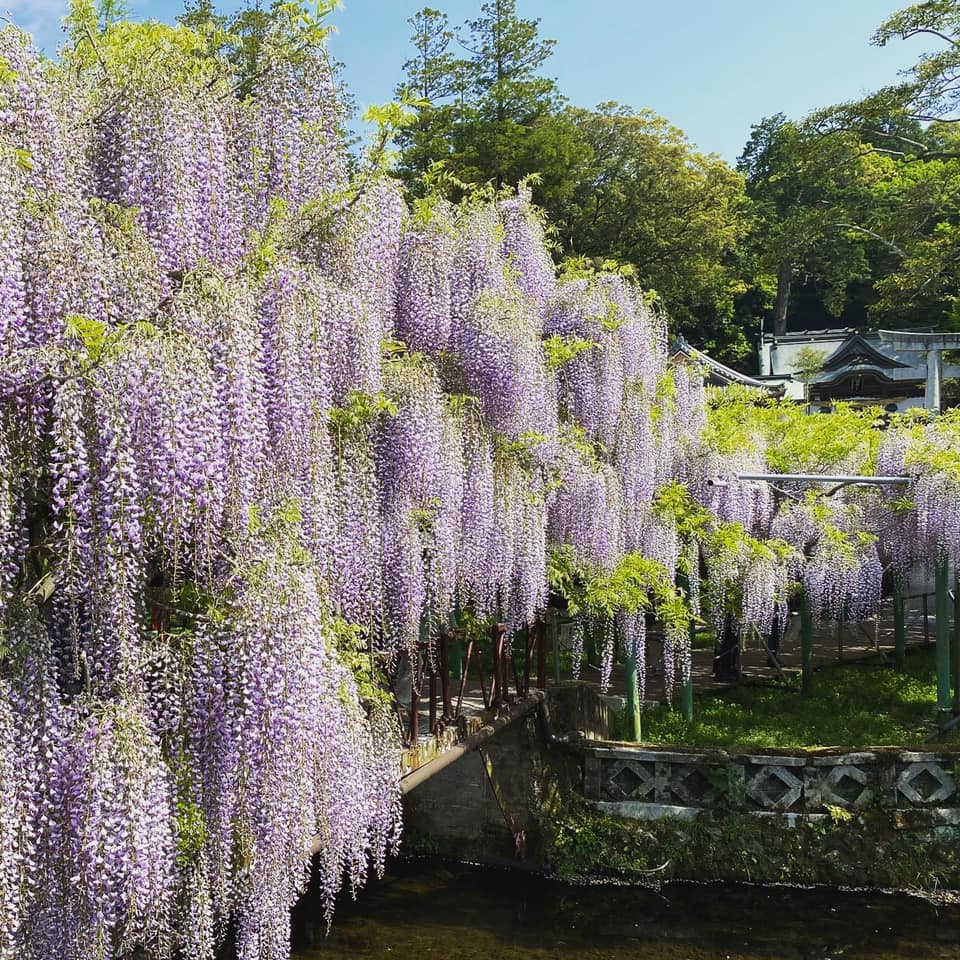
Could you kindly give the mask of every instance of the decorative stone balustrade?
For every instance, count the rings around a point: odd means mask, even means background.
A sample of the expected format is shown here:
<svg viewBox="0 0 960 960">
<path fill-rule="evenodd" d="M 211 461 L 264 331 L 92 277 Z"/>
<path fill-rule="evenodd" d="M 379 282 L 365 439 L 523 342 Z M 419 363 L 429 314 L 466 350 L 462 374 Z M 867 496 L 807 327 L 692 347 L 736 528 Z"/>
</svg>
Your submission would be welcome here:
<svg viewBox="0 0 960 960">
<path fill-rule="evenodd" d="M 887 748 L 848 753 L 827 750 L 774 753 L 727 754 L 721 751 L 685 751 L 584 742 L 584 796 L 604 812 L 641 819 L 673 816 L 692 819 L 708 811 L 740 811 L 779 817 L 793 823 L 797 817 L 812 818 L 836 815 L 836 808 L 853 812 L 872 806 L 902 812 L 905 818 L 960 825 L 960 799 L 956 779 L 960 771 L 960 753 L 921 752 Z"/>
</svg>

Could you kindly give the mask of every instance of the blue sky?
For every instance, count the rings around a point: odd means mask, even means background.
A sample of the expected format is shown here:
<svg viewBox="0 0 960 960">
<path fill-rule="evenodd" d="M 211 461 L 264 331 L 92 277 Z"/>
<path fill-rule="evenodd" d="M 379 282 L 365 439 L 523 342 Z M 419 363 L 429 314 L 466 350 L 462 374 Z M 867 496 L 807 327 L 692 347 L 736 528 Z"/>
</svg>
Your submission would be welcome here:
<svg viewBox="0 0 960 960">
<path fill-rule="evenodd" d="M 780 111 L 795 119 L 818 107 L 853 98 L 894 80 L 898 71 L 929 46 L 921 39 L 895 43 L 883 50 L 868 45 L 875 26 L 909 0 L 645 0 L 517 0 L 520 16 L 541 18 L 541 36 L 558 41 L 545 69 L 572 103 L 589 108 L 606 99 L 656 111 L 680 128 L 704 152 L 716 152 L 733 163 L 747 140 L 751 124 Z M 410 54 L 408 17 L 426 4 L 446 11 L 455 25 L 476 14 L 482 0 L 347 0 L 331 19 L 338 31 L 329 42 L 334 55 L 346 64 L 346 78 L 360 106 L 388 101 Z M 0 10 L 12 8 L 14 21 L 31 31 L 42 48 L 52 54 L 60 40 L 59 22 L 67 6 L 66 0 L 0 0 Z M 133 17 L 171 20 L 182 10 L 182 0 L 127 0 Z M 237 0 L 226 0 L 220 7 L 235 10 Z"/>
</svg>

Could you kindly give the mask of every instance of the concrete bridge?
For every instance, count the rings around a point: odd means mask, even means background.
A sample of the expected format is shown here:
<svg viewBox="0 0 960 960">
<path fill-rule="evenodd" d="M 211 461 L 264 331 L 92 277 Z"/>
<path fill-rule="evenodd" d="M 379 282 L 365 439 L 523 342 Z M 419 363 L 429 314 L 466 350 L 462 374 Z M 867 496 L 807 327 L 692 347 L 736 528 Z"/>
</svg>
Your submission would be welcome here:
<svg viewBox="0 0 960 960">
<path fill-rule="evenodd" d="M 542 820 L 562 794 L 577 790 L 582 780 L 582 757 L 577 746 L 582 739 L 609 737 L 613 730 L 613 712 L 587 684 L 575 681 L 537 690 L 505 707 L 498 718 L 491 721 L 462 743 L 402 778 L 405 851 L 469 861 L 536 868 L 544 862 Z"/>
</svg>

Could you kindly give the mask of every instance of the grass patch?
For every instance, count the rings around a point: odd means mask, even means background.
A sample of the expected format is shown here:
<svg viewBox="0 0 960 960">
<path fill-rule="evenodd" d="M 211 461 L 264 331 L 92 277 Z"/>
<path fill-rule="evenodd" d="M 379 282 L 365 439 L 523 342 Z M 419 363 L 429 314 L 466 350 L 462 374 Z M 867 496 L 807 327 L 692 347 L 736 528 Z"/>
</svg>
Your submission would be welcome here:
<svg viewBox="0 0 960 960">
<path fill-rule="evenodd" d="M 908 653 L 905 672 L 900 673 L 877 661 L 822 668 L 815 673 L 814 695 L 806 699 L 799 694 L 799 676 L 793 689 L 770 683 L 748 683 L 716 695 L 705 695 L 695 698 L 693 723 L 686 723 L 679 713 L 664 706 L 643 711 L 643 742 L 661 744 L 680 744 L 726 748 L 763 748 L 820 747 L 921 746 L 934 729 L 936 693 L 934 649 L 930 648 Z M 945 745 L 960 746 L 960 736 L 955 732 L 941 743 L 928 745 L 928 749 Z"/>
<path fill-rule="evenodd" d="M 693 649 L 711 649 L 715 646 L 716 640 L 716 634 L 714 630 L 701 628 L 696 630 L 692 642 Z"/>
</svg>

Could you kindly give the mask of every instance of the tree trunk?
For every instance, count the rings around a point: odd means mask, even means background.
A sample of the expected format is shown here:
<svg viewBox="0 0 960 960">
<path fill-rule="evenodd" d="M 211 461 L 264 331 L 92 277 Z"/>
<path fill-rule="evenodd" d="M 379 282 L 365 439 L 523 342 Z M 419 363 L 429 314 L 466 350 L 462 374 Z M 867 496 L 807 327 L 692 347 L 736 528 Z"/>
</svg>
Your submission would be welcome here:
<svg viewBox="0 0 960 960">
<path fill-rule="evenodd" d="M 741 626 L 728 614 L 724 619 L 722 628 L 717 635 L 714 648 L 713 673 L 717 679 L 726 680 L 740 680 L 742 675 L 741 660 Z"/>
<path fill-rule="evenodd" d="M 779 264 L 777 278 L 777 290 L 774 313 L 774 336 L 779 337 L 784 336 L 787 331 L 787 316 L 793 275 L 792 262 L 788 259 L 782 259 Z"/>
</svg>

